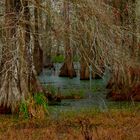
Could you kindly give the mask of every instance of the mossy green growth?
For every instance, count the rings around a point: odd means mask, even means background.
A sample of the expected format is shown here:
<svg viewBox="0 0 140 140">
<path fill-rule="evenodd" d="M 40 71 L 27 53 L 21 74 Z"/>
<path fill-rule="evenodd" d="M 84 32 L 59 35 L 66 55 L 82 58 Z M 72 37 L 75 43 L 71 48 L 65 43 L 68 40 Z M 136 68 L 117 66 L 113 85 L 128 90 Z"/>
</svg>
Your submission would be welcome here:
<svg viewBox="0 0 140 140">
<path fill-rule="evenodd" d="M 46 101 L 46 96 L 45 98 L 44 94 L 40 93 L 38 93 L 34 95 L 34 100 L 37 105 L 42 105 L 45 110 L 47 110 L 48 106 L 47 102 Z"/>
<path fill-rule="evenodd" d="M 63 63 L 65 59 L 64 55 L 59 55 L 57 56 L 53 56 L 52 59 L 53 63 Z M 73 61 L 75 62 L 79 62 L 80 58 L 80 57 L 76 55 L 75 57 L 74 55 Z"/>
<path fill-rule="evenodd" d="M 25 119 L 29 119 L 29 117 L 28 106 L 27 101 L 21 101 L 19 108 L 19 114 L 22 114 L 22 117 Z"/>
<path fill-rule="evenodd" d="M 32 117 L 36 118 L 40 118 L 45 116 L 45 114 L 48 114 L 47 109 L 48 111 L 48 106 L 46 98 L 44 94 L 42 93 L 38 93 L 34 94 L 34 95 L 30 97 L 26 100 L 21 101 L 20 105 L 19 106 L 19 117 L 21 117 L 23 119 L 28 119 Z"/>
<path fill-rule="evenodd" d="M 65 58 L 64 57 L 63 55 L 58 55 L 60 56 L 56 56 L 52 57 L 52 61 L 55 63 L 63 63 Z"/>
</svg>

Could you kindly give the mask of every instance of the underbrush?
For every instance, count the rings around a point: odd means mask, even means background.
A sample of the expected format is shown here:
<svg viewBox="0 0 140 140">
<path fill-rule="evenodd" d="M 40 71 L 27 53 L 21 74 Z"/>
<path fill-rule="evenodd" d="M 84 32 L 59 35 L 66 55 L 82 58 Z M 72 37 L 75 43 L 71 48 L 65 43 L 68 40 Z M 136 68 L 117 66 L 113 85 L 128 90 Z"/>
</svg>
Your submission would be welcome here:
<svg viewBox="0 0 140 140">
<path fill-rule="evenodd" d="M 34 93 L 34 96 L 29 97 L 28 100 L 25 100 L 21 101 L 20 105 L 19 106 L 19 117 L 23 119 L 32 119 L 30 118 L 44 119 L 48 113 L 48 107 L 46 98 L 44 94 L 40 93 L 36 93 L 35 95 Z"/>
<path fill-rule="evenodd" d="M 5 140 L 16 140 L 14 139 L 21 140 L 75 140 L 139 140 L 140 138 L 140 109 L 138 105 L 137 107 L 129 109 L 110 109 L 106 112 L 101 112 L 97 108 L 93 108 L 85 110 L 81 110 L 79 113 L 71 111 L 66 112 L 60 114 L 59 118 L 54 120 L 52 116 L 46 116 L 46 118 L 42 120 L 34 118 L 26 120 L 19 118 L 16 116 L 5 116 L 7 115 L 0 116 L 0 139 Z"/>
<path fill-rule="evenodd" d="M 105 89 L 100 87 L 100 86 L 93 87 L 91 90 L 85 89 L 78 89 L 74 88 L 61 90 L 60 88 L 56 88 L 55 86 L 51 85 L 47 85 L 46 88 L 53 96 L 57 96 L 59 93 L 59 97 L 61 94 L 61 99 L 81 99 L 86 98 L 88 92 L 89 92 L 95 95 L 95 94 L 99 94 L 99 92 L 101 92 L 105 90 Z"/>
<path fill-rule="evenodd" d="M 57 96 L 58 94 L 61 95 L 61 99 L 79 99 L 84 98 L 85 92 L 87 91 L 80 89 L 70 89 L 60 90 L 60 89 L 55 87 L 55 86 L 50 85 L 46 85 L 48 86 L 46 87 L 49 92 L 53 95 Z"/>
</svg>

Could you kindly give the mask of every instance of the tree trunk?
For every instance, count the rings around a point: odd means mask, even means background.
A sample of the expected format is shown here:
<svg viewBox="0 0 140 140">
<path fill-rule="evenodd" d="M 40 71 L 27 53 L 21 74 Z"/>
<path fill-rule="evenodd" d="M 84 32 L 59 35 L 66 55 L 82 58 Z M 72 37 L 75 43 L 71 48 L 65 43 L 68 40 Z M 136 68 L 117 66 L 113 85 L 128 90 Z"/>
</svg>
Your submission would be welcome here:
<svg viewBox="0 0 140 140">
<path fill-rule="evenodd" d="M 51 57 L 52 53 L 51 55 L 52 47 L 52 40 L 51 36 L 52 38 L 51 33 L 52 33 L 51 28 L 52 24 L 51 26 L 52 22 L 52 21 L 51 17 L 52 19 L 51 10 L 52 6 L 51 4 L 51 0 L 47 0 L 49 1 L 46 1 L 46 6 L 47 12 L 45 24 L 45 38 L 46 36 L 44 43 L 45 41 L 44 50 L 44 54 L 43 63 L 45 68 L 46 66 L 46 68 L 51 66 L 52 64 L 52 57 L 51 59 L 52 55 Z"/>
<path fill-rule="evenodd" d="M 92 72 L 92 79 L 102 79 L 103 75 L 104 75 L 105 69 L 103 62 L 101 58 L 98 58 L 97 62 L 98 60 L 98 62 L 97 66 L 99 67 L 95 67 L 94 65 L 94 68 Z"/>
<path fill-rule="evenodd" d="M 64 77 L 69 77 L 71 78 L 76 77 L 76 73 L 74 69 L 73 60 L 73 52 L 71 47 L 70 46 L 70 35 L 69 30 L 70 22 L 69 11 L 70 13 L 69 9 L 70 11 L 69 7 L 69 3 L 68 1 L 64 1 L 64 12 L 65 28 L 64 42 L 65 52 L 65 58 L 63 66 L 61 67 L 59 76 Z"/>
<path fill-rule="evenodd" d="M 34 42 L 34 54 L 33 55 L 35 67 L 37 74 L 40 74 L 42 72 L 43 66 L 43 51 L 40 45 L 39 38 L 40 38 L 39 35 L 39 24 L 40 26 L 39 20 L 40 19 L 39 16 L 40 11 L 39 13 L 39 7 L 34 7 L 34 13 L 35 23 L 35 27 Z M 40 5 L 39 1 L 37 0 L 36 2 L 38 6 Z"/>
<path fill-rule="evenodd" d="M 136 23 L 136 6 L 135 8 L 136 1 L 134 0 L 128 0 L 124 1 L 120 1 L 119 0 L 120 4 L 114 2 L 114 7 L 118 10 L 120 11 L 120 16 L 116 19 L 119 20 L 119 23 L 117 23 L 123 27 L 131 28 L 129 30 L 134 33 L 128 36 L 124 31 L 123 35 L 123 39 L 121 40 L 121 44 L 118 45 L 121 45 L 123 47 L 128 47 L 129 50 L 131 62 L 131 66 L 128 62 L 129 60 L 127 62 L 123 63 L 123 72 L 121 66 L 117 64 L 113 64 L 117 66 L 113 68 L 112 75 L 112 76 L 107 86 L 111 90 L 107 96 L 107 98 L 109 98 L 113 100 L 129 100 L 140 101 L 140 66 L 136 64 L 138 64 L 139 63 L 137 59 L 140 51 L 138 46 L 137 43 L 136 32 L 137 28 Z M 122 63 L 123 61 L 123 55 L 122 57 Z M 130 8 L 131 6 L 131 10 Z"/>
<path fill-rule="evenodd" d="M 41 91 L 42 93 L 43 89 L 40 85 L 36 76 L 36 73 L 34 69 L 32 58 L 32 54 L 30 46 L 30 34 L 29 27 L 30 29 L 29 20 L 29 15 L 28 2 L 26 1 L 22 3 L 24 7 L 21 6 L 21 1 L 19 0 L 5 0 L 5 26 L 6 38 L 5 42 L 6 44 L 2 46 L 3 51 L 2 58 L 1 68 L 0 79 L 0 105 L 6 112 L 6 108 L 10 108 L 10 110 L 15 111 L 20 101 L 25 99 L 29 97 L 31 92 L 32 93 Z M 19 14 L 21 19 L 19 22 Z M 24 11 L 24 14 L 19 12 Z"/>
<path fill-rule="evenodd" d="M 80 61 L 80 80 L 89 80 L 90 78 L 90 74 L 88 61 L 87 63 L 86 61 L 83 56 Z"/>
</svg>

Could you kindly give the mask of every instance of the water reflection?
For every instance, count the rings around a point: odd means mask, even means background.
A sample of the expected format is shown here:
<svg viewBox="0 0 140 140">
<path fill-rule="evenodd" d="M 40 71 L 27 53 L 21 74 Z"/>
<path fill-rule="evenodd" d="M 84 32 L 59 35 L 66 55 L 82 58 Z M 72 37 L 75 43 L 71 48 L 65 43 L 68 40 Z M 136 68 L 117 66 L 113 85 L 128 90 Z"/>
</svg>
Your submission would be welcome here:
<svg viewBox="0 0 140 140">
<path fill-rule="evenodd" d="M 55 71 L 52 69 L 48 70 L 50 69 L 44 69 L 40 76 L 39 77 L 42 83 L 43 84 L 48 85 L 52 85 L 63 90 L 64 89 L 73 89 L 71 88 L 78 89 L 85 89 L 89 90 L 91 85 L 92 88 L 99 86 L 97 87 L 105 87 L 106 83 L 107 83 L 106 80 L 106 76 L 103 77 L 103 79 L 91 80 L 91 84 L 89 80 L 84 80 L 84 81 L 82 80 L 81 82 L 79 75 L 79 73 L 78 76 L 72 79 L 65 77 L 60 77 L 58 76 L 60 67 L 61 67 L 61 64 L 56 64 L 55 67 Z M 78 73 L 78 69 L 76 69 L 77 73 Z M 79 67 L 77 66 L 75 65 L 75 67 Z"/>
<path fill-rule="evenodd" d="M 47 85 L 51 85 L 57 87 L 55 88 L 60 88 L 60 89 L 62 92 L 66 90 L 84 90 L 84 99 L 78 99 L 80 100 L 75 99 L 61 100 L 63 101 L 59 104 L 53 106 L 54 109 L 55 107 L 55 110 L 59 111 L 59 112 L 67 110 L 78 110 L 82 108 L 88 108 L 94 106 L 99 106 L 102 110 L 102 108 L 106 108 L 105 106 L 106 102 L 105 98 L 106 94 L 106 90 L 105 88 L 107 81 L 107 77 L 108 76 L 104 75 L 103 79 L 91 80 L 92 81 L 86 80 L 81 81 L 79 75 L 79 65 L 77 64 L 74 65 L 78 76 L 72 79 L 64 77 L 59 77 L 59 72 L 61 65 L 62 64 L 56 64 L 55 66 L 55 70 L 53 69 L 44 69 L 42 73 L 41 73 L 39 77 L 42 83 L 43 84 L 47 86 Z M 101 90 L 94 91 L 95 88 L 99 88 Z"/>
<path fill-rule="evenodd" d="M 75 65 L 75 68 L 78 74 L 78 76 L 72 79 L 64 77 L 63 78 L 58 76 L 60 67 L 61 67 L 61 64 L 56 64 L 55 66 L 55 70 L 53 69 L 44 69 L 42 73 L 40 74 L 39 78 L 42 83 L 43 84 L 47 86 L 47 85 L 51 85 L 54 86 L 62 91 L 62 93 L 66 90 L 84 90 L 84 99 L 69 99 L 61 100 L 63 101 L 59 104 L 49 107 L 51 110 L 52 115 L 58 117 L 61 112 L 69 111 L 73 110 L 78 112 L 79 110 L 84 109 L 88 109 L 92 107 L 96 107 L 100 109 L 100 111 L 107 111 L 109 106 L 114 106 L 120 107 L 125 104 L 130 105 L 130 103 L 124 102 L 112 102 L 105 99 L 107 91 L 105 88 L 107 83 L 109 79 L 109 73 L 110 72 L 106 71 L 103 77 L 103 79 L 91 80 L 91 82 L 88 80 L 81 81 L 79 77 L 79 65 Z M 94 89 L 100 89 L 98 90 L 92 90 Z M 90 88 L 91 85 L 91 90 Z"/>
</svg>

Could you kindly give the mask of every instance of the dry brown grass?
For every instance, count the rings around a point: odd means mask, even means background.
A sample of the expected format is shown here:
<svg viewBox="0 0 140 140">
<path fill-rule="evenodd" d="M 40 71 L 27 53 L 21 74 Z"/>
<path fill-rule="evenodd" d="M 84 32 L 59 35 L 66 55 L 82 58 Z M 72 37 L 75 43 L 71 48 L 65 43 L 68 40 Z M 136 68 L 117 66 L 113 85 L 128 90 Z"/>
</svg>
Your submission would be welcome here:
<svg viewBox="0 0 140 140">
<path fill-rule="evenodd" d="M 0 140 L 140 140 L 140 114 L 139 112 L 135 112 L 117 111 L 118 112 L 103 113 L 95 114 L 97 115 L 91 114 L 86 114 L 82 113 L 74 116 L 68 116 L 66 115 L 57 120 L 52 120 L 50 117 L 43 121 L 35 120 L 33 120 L 25 121 L 16 119 L 11 116 L 1 116 L 0 119 Z"/>
</svg>

